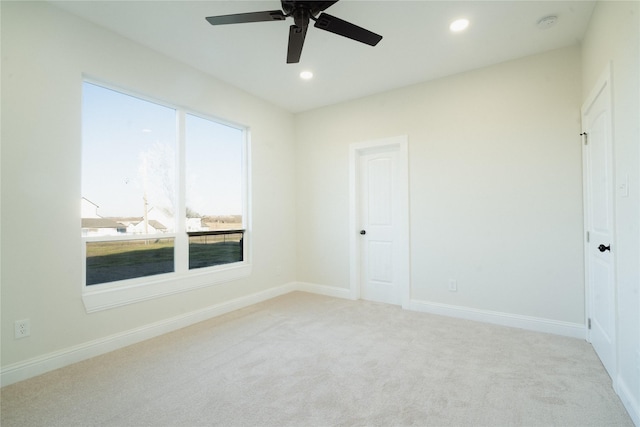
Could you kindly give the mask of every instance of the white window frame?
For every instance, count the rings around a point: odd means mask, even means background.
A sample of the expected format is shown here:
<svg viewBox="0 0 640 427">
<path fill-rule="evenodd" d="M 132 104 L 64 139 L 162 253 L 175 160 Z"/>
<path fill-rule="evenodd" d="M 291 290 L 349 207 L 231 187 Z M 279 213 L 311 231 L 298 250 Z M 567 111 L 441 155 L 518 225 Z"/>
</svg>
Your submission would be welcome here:
<svg viewBox="0 0 640 427">
<path fill-rule="evenodd" d="M 200 288 L 229 282 L 250 276 L 252 272 L 252 257 L 250 205 L 251 201 L 250 192 L 250 127 L 237 124 L 196 111 L 125 90 L 85 76 L 82 81 L 176 110 L 177 144 L 176 166 L 177 210 L 175 217 L 175 232 L 159 235 L 111 236 L 103 236 L 81 237 L 82 270 L 81 287 L 82 300 L 88 313 L 104 310 Z M 242 169 L 242 215 L 244 232 L 243 237 L 243 260 L 239 262 L 200 268 L 190 270 L 188 264 L 189 238 L 187 234 L 185 221 L 186 215 L 186 177 L 185 173 L 186 163 L 186 143 L 185 120 L 187 114 L 192 115 L 243 131 Z M 174 272 L 91 285 L 86 285 L 86 247 L 88 242 L 99 241 L 144 240 L 145 239 L 174 238 Z"/>
</svg>

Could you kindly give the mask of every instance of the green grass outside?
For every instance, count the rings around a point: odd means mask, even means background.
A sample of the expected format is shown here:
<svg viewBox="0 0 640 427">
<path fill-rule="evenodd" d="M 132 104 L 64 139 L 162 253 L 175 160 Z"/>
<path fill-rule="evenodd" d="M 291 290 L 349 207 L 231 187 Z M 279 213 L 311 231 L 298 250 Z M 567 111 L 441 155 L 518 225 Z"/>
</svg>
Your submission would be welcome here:
<svg viewBox="0 0 640 427">
<path fill-rule="evenodd" d="M 174 243 L 173 239 L 159 239 L 155 240 L 141 240 L 127 241 L 105 242 L 91 242 L 87 243 L 87 264 L 96 267 L 135 265 L 145 261 L 172 261 L 174 254 Z"/>
<path fill-rule="evenodd" d="M 174 239 L 157 239 L 159 240 L 135 241 L 100 242 L 87 242 L 87 256 L 86 263 L 87 285 L 96 284 L 166 273 L 174 272 Z M 193 269 L 243 261 L 242 246 L 239 239 L 229 239 L 225 241 L 210 240 L 205 242 L 191 239 L 189 246 L 189 268 Z"/>
<path fill-rule="evenodd" d="M 229 241 L 225 242 L 220 242 L 204 244 L 200 243 L 189 243 L 189 268 L 192 269 L 224 264 L 242 261 L 242 245 L 237 241 Z"/>
</svg>

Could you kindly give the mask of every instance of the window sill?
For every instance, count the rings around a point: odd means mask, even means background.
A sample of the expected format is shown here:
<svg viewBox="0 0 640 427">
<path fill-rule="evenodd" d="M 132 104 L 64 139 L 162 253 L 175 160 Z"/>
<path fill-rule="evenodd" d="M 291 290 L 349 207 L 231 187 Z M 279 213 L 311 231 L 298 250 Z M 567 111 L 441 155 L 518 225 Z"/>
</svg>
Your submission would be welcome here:
<svg viewBox="0 0 640 427">
<path fill-rule="evenodd" d="M 251 274 L 252 268 L 249 263 L 240 263 L 220 268 L 210 269 L 200 272 L 191 271 L 185 274 L 170 273 L 154 280 L 147 280 L 139 283 L 139 280 L 123 281 L 121 286 L 105 287 L 98 285 L 94 285 L 85 288 L 82 297 L 87 313 L 97 312 L 156 298 L 190 290 L 219 284 L 247 277 Z"/>
</svg>

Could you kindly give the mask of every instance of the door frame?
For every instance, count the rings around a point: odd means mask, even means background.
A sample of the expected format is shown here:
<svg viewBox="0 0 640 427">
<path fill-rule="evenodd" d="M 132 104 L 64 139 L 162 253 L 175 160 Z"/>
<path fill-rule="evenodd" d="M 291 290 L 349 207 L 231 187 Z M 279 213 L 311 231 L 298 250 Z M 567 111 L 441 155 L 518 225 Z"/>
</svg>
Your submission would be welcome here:
<svg viewBox="0 0 640 427">
<path fill-rule="evenodd" d="M 373 151 L 398 151 L 398 175 L 399 191 L 398 196 L 401 214 L 398 220 L 398 240 L 401 244 L 402 258 L 394 262 L 400 263 L 401 277 L 398 278 L 399 299 L 403 308 L 408 309 L 410 300 L 410 246 L 409 223 L 409 188 L 408 157 L 408 135 L 399 136 L 353 143 L 349 147 L 349 237 L 350 273 L 350 298 L 355 299 L 361 299 L 361 258 L 359 226 L 359 173 L 361 156 L 368 154 Z"/>
<path fill-rule="evenodd" d="M 584 120 L 585 115 L 603 91 L 608 91 L 609 129 L 611 144 L 609 148 L 609 165 L 611 172 L 611 180 L 609 187 L 611 197 L 608 208 L 612 212 L 611 221 L 612 232 L 610 245 L 614 248 L 609 252 L 613 258 L 612 263 L 613 299 L 613 311 L 612 315 L 613 325 L 612 349 L 613 353 L 613 365 L 611 375 L 613 386 L 617 390 L 618 352 L 617 277 L 616 273 L 617 267 L 616 247 L 615 186 L 615 167 L 614 160 L 613 110 L 611 66 L 609 62 L 587 97 L 581 108 L 581 119 Z M 589 231 L 591 223 L 590 212 L 591 196 L 588 177 L 590 173 L 588 149 L 590 145 L 584 143 L 584 135 L 583 138 L 582 149 L 583 169 L 582 181 L 583 187 L 583 210 L 584 214 L 583 231 L 585 295 L 585 338 L 587 342 L 592 343 L 591 331 L 588 325 L 593 312 L 592 301 L 593 293 L 590 272 L 592 268 L 590 258 L 590 245 L 596 242 L 589 242 Z M 583 133 L 585 131 L 583 122 Z"/>
</svg>

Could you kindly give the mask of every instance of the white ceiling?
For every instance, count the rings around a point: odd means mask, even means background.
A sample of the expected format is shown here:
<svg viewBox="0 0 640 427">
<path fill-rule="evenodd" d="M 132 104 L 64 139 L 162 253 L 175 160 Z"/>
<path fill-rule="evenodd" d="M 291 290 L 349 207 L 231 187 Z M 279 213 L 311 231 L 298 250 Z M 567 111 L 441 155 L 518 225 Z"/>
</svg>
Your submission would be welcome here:
<svg viewBox="0 0 640 427">
<path fill-rule="evenodd" d="M 485 66 L 578 43 L 584 34 L 596 1 L 468 1 L 342 0 L 325 11 L 384 36 L 377 47 L 371 47 L 310 26 L 300 64 L 286 64 L 288 29 L 293 20 L 217 26 L 208 25 L 205 16 L 280 9 L 279 0 L 243 1 L 239 0 L 195 1 L 56 1 L 52 2 L 69 11 L 135 41 L 192 66 L 292 112 L 299 112 Z M 449 23 L 460 16 L 471 20 L 470 28 L 459 34 L 450 33 Z M 548 15 L 556 15 L 558 19 L 556 26 L 542 30 L 537 27 L 538 19 Z M 301 70 L 311 70 L 316 76 L 310 81 L 302 81 L 298 75 Z"/>
</svg>

